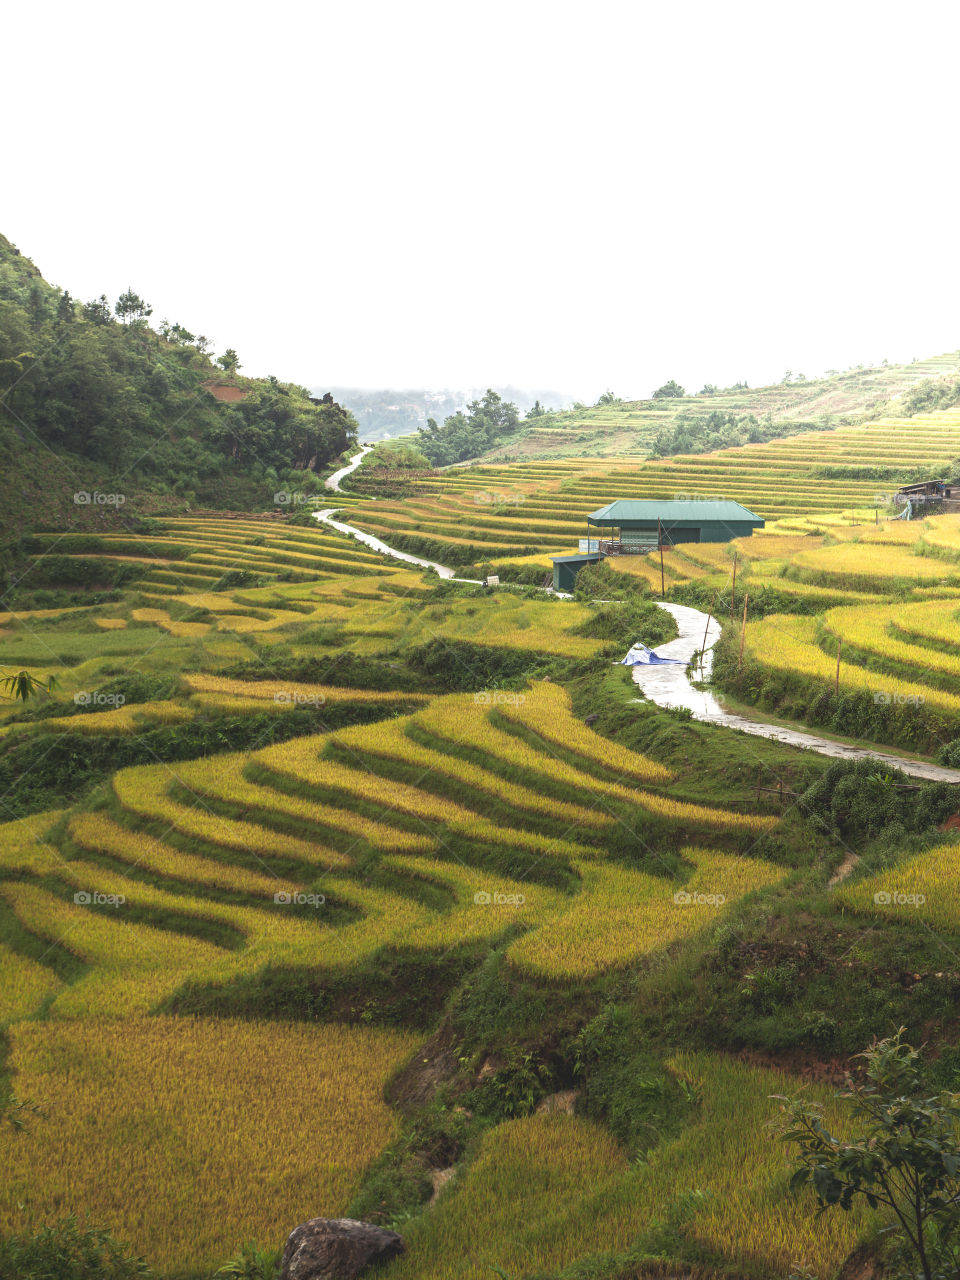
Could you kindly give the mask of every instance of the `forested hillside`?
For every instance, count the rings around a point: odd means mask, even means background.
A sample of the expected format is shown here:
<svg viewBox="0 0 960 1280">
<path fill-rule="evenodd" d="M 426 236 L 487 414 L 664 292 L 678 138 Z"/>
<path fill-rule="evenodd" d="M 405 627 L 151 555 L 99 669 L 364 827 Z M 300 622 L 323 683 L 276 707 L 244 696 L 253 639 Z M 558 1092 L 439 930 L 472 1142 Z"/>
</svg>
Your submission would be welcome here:
<svg viewBox="0 0 960 1280">
<path fill-rule="evenodd" d="M 312 398 L 306 388 L 274 378 L 253 379 L 240 376 L 237 353 L 229 349 L 215 361 L 208 339 L 164 318 L 153 328 L 151 305 L 129 289 L 112 307 L 105 295 L 84 304 L 44 280 L 36 266 L 0 235 L 0 458 L 9 483 L 0 529 L 10 532 L 27 525 L 90 523 L 140 497 L 139 510 L 190 505 L 245 509 L 269 507 L 277 490 L 314 488 L 316 473 L 356 440 L 356 421 L 330 397 Z M 73 500 L 77 492 L 96 494 L 89 502 Z"/>
</svg>

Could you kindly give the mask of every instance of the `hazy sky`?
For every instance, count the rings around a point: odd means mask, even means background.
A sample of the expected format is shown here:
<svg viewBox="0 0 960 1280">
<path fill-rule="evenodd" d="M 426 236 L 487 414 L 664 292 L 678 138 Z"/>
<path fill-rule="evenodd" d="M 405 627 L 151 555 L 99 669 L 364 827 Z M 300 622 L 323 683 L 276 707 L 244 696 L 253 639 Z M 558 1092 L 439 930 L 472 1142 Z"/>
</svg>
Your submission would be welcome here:
<svg viewBox="0 0 960 1280">
<path fill-rule="evenodd" d="M 316 384 L 376 386 L 551 386 L 591 400 L 607 386 L 624 395 L 645 395 L 670 376 L 687 384 L 775 381 L 783 374 L 928 355 L 958 347 L 956 8 L 943 3 L 687 3 L 542 0 L 351 0 L 287 3 L 52 4 L 41 1 L 5 13 L 3 232 L 55 282 L 83 299 L 133 286 L 164 316 L 238 350 L 246 371 Z"/>
</svg>

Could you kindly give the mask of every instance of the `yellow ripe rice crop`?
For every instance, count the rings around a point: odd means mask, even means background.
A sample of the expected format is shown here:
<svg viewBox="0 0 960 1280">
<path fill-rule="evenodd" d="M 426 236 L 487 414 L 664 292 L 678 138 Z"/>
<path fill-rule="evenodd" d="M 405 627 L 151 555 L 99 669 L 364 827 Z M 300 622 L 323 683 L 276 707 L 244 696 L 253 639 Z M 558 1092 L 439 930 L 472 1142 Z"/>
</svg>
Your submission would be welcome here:
<svg viewBox="0 0 960 1280">
<path fill-rule="evenodd" d="M 30 883 L 0 883 L 0 893 L 10 904 L 18 919 L 32 932 L 54 944 L 58 944 L 91 965 L 90 971 L 60 993 L 55 1003 L 56 1016 L 67 1018 L 96 1013 L 108 1019 L 151 1010 L 154 1004 L 190 978 L 215 969 L 226 953 L 220 948 L 196 938 L 139 923 L 129 923 L 99 914 L 88 906 L 66 901 Z M 79 887 L 81 892 L 110 892 L 97 886 L 105 876 L 101 868 L 93 868 L 89 882 Z M 65 864 L 74 871 L 79 864 Z"/>
<path fill-rule="evenodd" d="M 119 771 L 113 778 L 114 791 L 124 809 L 141 816 L 166 822 L 184 834 L 197 837 L 215 845 L 252 853 L 262 857 L 290 857 L 312 864 L 331 868 L 349 866 L 349 859 L 323 845 L 274 831 L 254 823 L 220 816 L 211 812 L 204 806 L 201 795 L 194 791 L 195 803 L 182 805 L 167 794 L 168 788 L 178 782 L 191 790 L 197 764 L 175 766 L 136 766 Z"/>
<path fill-rule="evenodd" d="M 61 985 L 53 971 L 46 966 L 12 950 L 0 942 L 0 971 L 3 975 L 3 981 L 0 985 L 0 1024 L 16 1021 L 29 1017 L 44 998 L 57 991 Z"/>
<path fill-rule="evenodd" d="M 106 630 L 123 629 L 127 628 L 128 624 L 127 620 L 123 618 L 115 618 L 99 617 L 94 619 L 95 624 L 102 629 Z"/>
<path fill-rule="evenodd" d="M 574 768 L 548 751 L 540 752 L 521 739 L 494 726 L 487 717 L 485 704 L 477 705 L 473 697 L 455 696 L 435 699 L 427 709 L 417 713 L 416 721 L 433 734 L 452 743 L 474 747 L 491 756 L 557 782 L 562 782 L 599 797 L 602 806 L 605 798 L 626 802 L 676 820 L 723 827 L 759 830 L 775 825 L 776 818 L 734 812 L 685 802 L 628 787 L 617 780 L 608 781 Z M 621 750 L 623 757 L 629 756 L 633 767 L 643 768 L 644 757 Z M 497 710 L 502 710 L 510 704 L 504 701 L 495 704 Z M 571 738 L 577 740 L 575 721 Z M 650 762 L 651 769 L 661 768 L 654 762 Z M 607 740 L 598 739 L 603 750 Z M 520 707 L 516 714 L 521 717 L 524 708 Z"/>
<path fill-rule="evenodd" d="M 101 812 L 79 813 L 70 819 L 68 829 L 73 842 L 90 851 L 107 854 L 135 867 L 150 871 L 166 878 L 260 896 L 271 896 L 280 891 L 293 892 L 298 886 L 276 876 L 246 869 L 213 859 L 186 853 L 158 839 L 119 825 Z"/>
<path fill-rule="evenodd" d="M 240 755 L 217 756 L 201 763 L 179 766 L 179 772 L 198 795 L 236 804 L 242 813 L 252 810 L 267 816 L 273 812 L 324 825 L 343 833 L 347 837 L 365 840 L 375 848 L 386 850 L 425 850 L 433 847 L 434 842 L 430 837 L 414 832 L 406 831 L 364 817 L 348 809 L 336 807 L 283 792 L 244 778 L 247 757 Z"/>
<path fill-rule="evenodd" d="M 866 528 L 861 535 L 861 540 L 866 543 L 899 544 L 911 544 L 926 536 L 927 526 L 924 521 L 916 520 L 912 521 L 896 520 L 890 520 L 873 527 Z"/>
<path fill-rule="evenodd" d="M 791 556 L 801 551 L 814 549 L 821 545 L 822 539 L 809 535 L 776 534 L 766 530 L 761 533 L 755 533 L 749 537 L 736 539 L 730 544 L 745 561 L 761 561 L 767 559 L 780 559 Z"/>
<path fill-rule="evenodd" d="M 932 673 L 960 676 L 960 653 L 945 653 L 914 643 L 894 633 L 903 618 L 915 633 L 922 630 L 928 617 L 948 632 L 952 621 L 952 641 L 960 646 L 960 629 L 954 616 L 960 606 L 960 601 L 954 599 L 947 602 L 913 604 L 906 612 L 901 604 L 882 606 L 866 610 L 858 606 L 831 609 L 824 615 L 824 625 L 831 634 L 860 650 L 915 667 L 924 679 L 929 679 Z"/>
<path fill-rule="evenodd" d="M 672 1076 L 691 1085 L 701 1099 L 697 1117 L 674 1138 L 655 1146 L 644 1163 L 634 1167 L 607 1130 L 579 1116 L 544 1113 L 500 1124 L 485 1135 L 476 1158 L 431 1211 L 405 1228 L 406 1254 L 385 1269 L 383 1280 L 408 1280 L 427 1275 L 433 1280 L 485 1280 L 493 1264 L 514 1275 L 561 1269 L 584 1257 L 625 1250 L 694 1187 L 706 1193 L 695 1208 L 685 1233 L 738 1271 L 781 1276 L 799 1261 L 817 1275 L 833 1275 L 863 1237 L 879 1225 L 876 1215 L 862 1209 L 817 1218 L 812 1194 L 797 1195 L 787 1190 L 787 1148 L 772 1138 L 767 1125 L 778 1113 L 771 1095 L 798 1093 L 802 1081 L 784 1073 L 755 1068 L 721 1056 L 683 1054 L 669 1064 Z M 841 1111 L 828 1088 L 805 1083 L 804 1094 L 824 1106 L 826 1125 L 843 1132 Z"/>
<path fill-rule="evenodd" d="M 912 603 L 907 610 L 901 609 L 894 614 L 889 623 L 890 633 L 905 640 L 931 640 L 944 647 L 950 646 L 960 651 L 960 597 L 953 595 L 943 600 Z M 924 647 L 922 656 L 924 661 L 931 650 Z"/>
<path fill-rule="evenodd" d="M 921 920 L 934 927 L 956 932 L 960 927 L 960 845 L 945 844 L 915 856 L 903 864 L 852 884 L 845 884 L 836 890 L 837 899 L 852 910 L 886 920 Z"/>
<path fill-rule="evenodd" d="M 924 541 L 930 545 L 940 548 L 960 558 L 960 531 L 957 527 L 956 517 L 952 515 L 942 515 L 931 518 L 923 523 Z"/>
<path fill-rule="evenodd" d="M 351 768 L 334 761 L 320 758 L 318 752 L 324 740 L 305 738 L 266 748 L 257 757 L 271 770 L 311 784 L 344 792 L 376 805 L 382 805 L 385 813 L 396 811 L 413 815 L 425 823 L 437 822 L 472 839 L 563 856 L 586 855 L 589 851 L 576 844 L 516 828 L 499 827 L 455 802 L 421 789 L 380 776 L 370 771 L 358 757 L 358 768 Z"/>
<path fill-rule="evenodd" d="M 737 857 L 713 851 L 687 849 L 683 855 L 696 868 L 686 884 L 607 863 L 584 870 L 585 886 L 568 910 L 534 932 L 525 935 L 512 945 L 508 953 L 512 963 L 552 979 L 587 978 L 611 968 L 629 964 L 642 956 L 710 926 L 722 916 L 724 908 L 749 892 L 772 885 L 784 877 L 782 870 L 760 860 Z"/>
<path fill-rule="evenodd" d="M 157 701 L 153 702 L 127 704 L 113 709 L 70 716 L 48 718 L 38 723 L 44 728 L 69 733 L 129 733 L 141 726 L 143 722 L 151 720 L 164 724 L 175 724 L 190 720 L 194 713 L 192 709 L 172 702 Z"/>
<path fill-rule="evenodd" d="M 918 584 L 927 584 L 960 580 L 960 567 L 947 561 L 928 556 L 913 555 L 905 548 L 875 543 L 846 542 L 836 545 L 799 553 L 793 557 L 793 564 L 802 570 L 814 571 L 824 578 L 846 580 L 852 585 L 869 580 L 880 587 L 894 578 Z"/>
<path fill-rule="evenodd" d="M 368 756 L 373 755 L 414 765 L 430 773 L 437 773 L 452 777 L 467 786 L 503 799 L 516 808 L 591 826 L 603 826 L 611 820 L 607 814 L 553 799 L 533 790 L 511 783 L 505 779 L 465 760 L 424 747 L 410 738 L 405 731 L 414 718 L 406 717 L 389 723 L 355 727 L 336 734 L 333 740 Z"/>
<path fill-rule="evenodd" d="M 11 1060 L 19 1095 L 43 1102 L 44 1111 L 16 1141 L 5 1142 L 0 1218 L 4 1231 L 21 1228 L 27 1216 L 43 1222 L 73 1211 L 127 1239 L 162 1273 L 211 1273 L 247 1239 L 279 1244 L 294 1224 L 317 1215 L 342 1216 L 366 1168 L 397 1132 L 397 1119 L 381 1097 L 386 1080 L 419 1043 L 407 1033 L 363 1028 L 171 1018 L 71 1025 L 24 1023 L 11 1031 Z M 290 1142 L 294 1132 L 309 1137 L 305 1143 Z"/>
<path fill-rule="evenodd" d="M 221 903 L 184 890 L 172 892 L 89 863 L 69 860 L 56 868 L 56 875 L 74 895 L 70 902 L 25 883 L 0 886 L 17 914 L 30 929 L 59 944 L 90 964 L 90 969 L 59 994 L 53 1008 L 57 1016 L 72 1017 L 95 1013 L 110 1019 L 148 1011 L 189 979 L 225 980 L 235 973 L 255 971 L 268 961 L 298 965 L 328 963 L 359 954 L 357 946 L 344 946 L 337 929 L 323 927 L 320 915 L 314 920 L 292 909 L 284 898 L 258 908 Z M 187 935 L 125 919 L 131 910 L 156 912 L 216 924 L 238 933 L 245 942 L 239 950 L 228 950 Z M 372 949 L 384 932 L 383 922 L 363 920 L 352 928 L 361 951 Z M 391 894 L 389 931 L 409 924 L 423 910 L 405 904 Z M 352 892 L 361 907 L 371 894 L 358 885 Z M 340 891 L 340 883 L 324 881 L 325 889 Z M 290 893 L 297 886 L 289 886 L 279 893 Z"/>
<path fill-rule="evenodd" d="M 184 674 L 183 679 L 188 688 L 197 692 L 221 694 L 261 701 L 266 700 L 280 704 L 321 706 L 326 703 L 386 703 L 407 702 L 418 703 L 428 701 L 428 696 L 423 694 L 348 688 L 291 681 L 248 681 L 194 672 Z"/>
<path fill-rule="evenodd" d="M 814 677 L 833 684 L 836 672 L 836 658 L 820 649 L 817 643 L 817 620 L 813 618 L 773 614 L 761 619 L 747 622 L 745 646 L 758 665 L 777 671 Z M 915 700 L 920 703 L 941 707 L 955 714 L 960 711 L 960 696 L 938 691 L 935 686 L 906 681 L 852 664 L 844 660 L 841 653 L 840 672 L 840 688 L 847 690 L 866 690 L 872 693 L 882 692 L 900 700 Z"/>
<path fill-rule="evenodd" d="M 189 622 L 173 620 L 168 611 L 157 608 L 143 607 L 132 610 L 132 616 L 135 620 L 154 623 L 166 631 L 176 636 L 197 636 L 206 634 L 210 629 L 209 624 L 204 622 Z"/>
<path fill-rule="evenodd" d="M 534 683 L 514 702 L 506 700 L 496 706 L 496 711 L 507 719 L 535 732 L 540 737 L 606 768 L 647 783 L 669 781 L 674 775 L 664 766 L 599 735 L 573 715 L 569 694 L 561 686 L 543 681 Z"/>
</svg>

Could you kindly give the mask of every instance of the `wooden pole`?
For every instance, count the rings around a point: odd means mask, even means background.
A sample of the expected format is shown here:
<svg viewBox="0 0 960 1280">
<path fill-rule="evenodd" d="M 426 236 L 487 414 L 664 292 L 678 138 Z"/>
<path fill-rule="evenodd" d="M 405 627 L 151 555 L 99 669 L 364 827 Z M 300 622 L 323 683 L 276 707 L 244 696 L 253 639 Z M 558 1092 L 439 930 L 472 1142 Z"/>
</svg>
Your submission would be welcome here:
<svg viewBox="0 0 960 1280">
<path fill-rule="evenodd" d="M 747 593 L 744 600 L 743 615 L 741 627 L 741 633 L 737 669 L 740 670 L 742 663 L 742 659 L 745 637 L 745 630 L 747 618 L 747 606 L 749 597 L 749 593 Z"/>
<path fill-rule="evenodd" d="M 701 673 L 703 669 L 705 650 L 707 635 L 710 621 L 715 611 L 717 596 L 717 591 L 715 590 L 710 612 L 708 612 L 700 658 Z"/>
<path fill-rule="evenodd" d="M 842 640 L 838 639 L 836 675 L 835 686 L 835 693 L 838 694 L 839 690 L 840 666 L 841 656 Z"/>
<path fill-rule="evenodd" d="M 661 576 L 661 598 L 665 600 L 664 566 L 663 563 L 663 552 L 662 523 L 658 516 L 658 546 L 660 558 Z"/>
<path fill-rule="evenodd" d="M 735 594 L 738 558 L 735 553 L 733 560 L 733 575 L 731 597 L 730 614 L 731 620 L 734 616 L 735 606 Z"/>
</svg>

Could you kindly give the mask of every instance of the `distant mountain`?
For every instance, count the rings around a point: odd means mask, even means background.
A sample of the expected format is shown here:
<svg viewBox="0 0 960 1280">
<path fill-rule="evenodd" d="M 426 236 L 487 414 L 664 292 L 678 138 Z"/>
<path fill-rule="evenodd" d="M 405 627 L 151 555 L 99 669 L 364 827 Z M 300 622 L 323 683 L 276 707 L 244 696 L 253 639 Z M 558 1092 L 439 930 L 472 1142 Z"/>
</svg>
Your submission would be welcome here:
<svg viewBox="0 0 960 1280">
<path fill-rule="evenodd" d="M 488 388 L 448 389 L 373 389 L 325 385 L 315 389 L 314 395 L 328 390 L 335 400 L 351 412 L 358 423 L 360 439 L 372 442 L 408 434 L 425 427 L 429 417 L 439 423 L 465 408 L 471 401 L 481 398 Z M 515 403 L 524 414 L 538 401 L 546 408 L 561 409 L 572 403 L 573 397 L 555 390 L 521 389 L 510 386 L 493 386 L 494 390 L 505 400 Z"/>
</svg>

